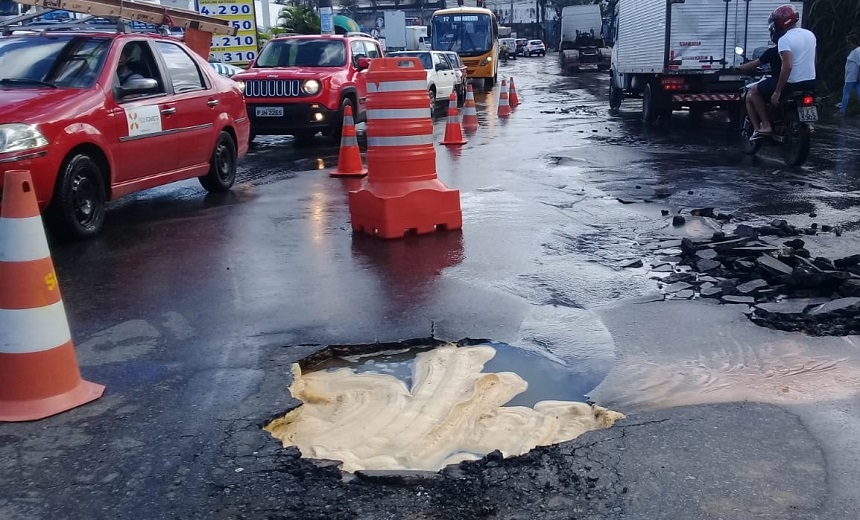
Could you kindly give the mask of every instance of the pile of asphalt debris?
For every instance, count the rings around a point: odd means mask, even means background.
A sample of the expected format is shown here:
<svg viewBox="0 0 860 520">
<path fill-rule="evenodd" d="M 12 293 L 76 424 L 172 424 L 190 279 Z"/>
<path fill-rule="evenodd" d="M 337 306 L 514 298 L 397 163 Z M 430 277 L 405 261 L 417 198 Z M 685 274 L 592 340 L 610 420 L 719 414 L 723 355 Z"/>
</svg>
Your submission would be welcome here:
<svg viewBox="0 0 860 520">
<path fill-rule="evenodd" d="M 801 235 L 816 235 L 820 231 L 841 234 L 839 230 L 813 224 L 808 228 L 797 228 L 780 219 L 758 228 L 740 223 L 731 235 L 718 230 L 709 240 L 680 239 L 660 242 L 655 249 L 676 252 L 677 256 L 665 257 L 651 266 L 654 271 L 672 273 L 658 278 L 664 298 L 679 299 L 714 298 L 725 304 L 744 304 L 749 306 L 747 314 L 752 321 L 762 326 L 789 331 L 802 331 L 812 335 L 844 335 L 860 333 L 860 254 L 833 260 L 823 257 L 812 257 Z M 694 215 L 714 218 L 713 209 L 693 210 Z M 676 215 L 674 225 L 684 225 L 683 217 Z M 767 242 L 759 239 L 768 236 Z"/>
</svg>

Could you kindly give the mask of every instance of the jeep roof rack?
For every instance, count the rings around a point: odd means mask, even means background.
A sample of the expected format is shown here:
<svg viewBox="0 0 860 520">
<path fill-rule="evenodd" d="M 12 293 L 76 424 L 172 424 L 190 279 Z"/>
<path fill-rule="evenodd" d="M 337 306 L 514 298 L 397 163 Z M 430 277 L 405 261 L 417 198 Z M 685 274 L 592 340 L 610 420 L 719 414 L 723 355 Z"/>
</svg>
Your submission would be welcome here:
<svg viewBox="0 0 860 520">
<path fill-rule="evenodd" d="M 374 38 L 370 34 L 363 32 L 348 32 L 343 36 L 350 37 L 361 37 Z"/>
</svg>

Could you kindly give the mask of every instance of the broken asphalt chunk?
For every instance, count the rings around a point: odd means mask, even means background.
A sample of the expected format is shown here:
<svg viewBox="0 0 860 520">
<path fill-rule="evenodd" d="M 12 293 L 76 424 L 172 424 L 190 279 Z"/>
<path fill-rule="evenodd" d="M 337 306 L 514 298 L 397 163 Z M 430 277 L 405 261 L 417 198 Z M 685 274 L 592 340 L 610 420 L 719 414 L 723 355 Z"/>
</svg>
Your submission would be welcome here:
<svg viewBox="0 0 860 520">
<path fill-rule="evenodd" d="M 729 295 L 725 295 L 721 297 L 721 301 L 726 303 L 743 304 L 755 304 L 756 301 L 755 298 L 747 296 Z"/>
<path fill-rule="evenodd" d="M 779 275 L 791 275 L 793 271 L 792 267 L 784 263 L 769 255 L 761 255 L 756 261 L 759 266 L 772 273 Z"/>
<path fill-rule="evenodd" d="M 664 292 L 669 293 L 675 293 L 692 287 L 692 285 L 686 282 L 680 281 L 663 287 Z"/>
<path fill-rule="evenodd" d="M 857 310 L 858 305 L 860 305 L 860 297 L 850 297 L 846 298 L 841 298 L 823 304 L 810 310 L 808 313 L 811 316 L 818 316 L 844 310 Z"/>
<path fill-rule="evenodd" d="M 712 270 L 721 267 L 721 263 L 718 261 L 713 259 L 709 259 L 705 258 L 696 262 L 697 271 L 704 272 Z"/>
<path fill-rule="evenodd" d="M 751 293 L 768 286 L 768 284 L 765 280 L 761 279 L 758 279 L 736 286 L 736 290 L 742 294 L 747 294 Z"/>
</svg>

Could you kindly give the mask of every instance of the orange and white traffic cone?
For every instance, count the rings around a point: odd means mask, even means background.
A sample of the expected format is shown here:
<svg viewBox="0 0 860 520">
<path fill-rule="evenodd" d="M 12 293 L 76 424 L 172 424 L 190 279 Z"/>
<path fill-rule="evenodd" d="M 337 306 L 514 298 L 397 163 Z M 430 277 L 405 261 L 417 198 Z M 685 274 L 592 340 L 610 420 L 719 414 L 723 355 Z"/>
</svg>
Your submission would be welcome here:
<svg viewBox="0 0 860 520">
<path fill-rule="evenodd" d="M 509 105 L 513 108 L 519 105 L 520 103 L 516 89 L 514 79 L 513 77 L 510 78 L 509 101 Z"/>
<path fill-rule="evenodd" d="M 363 176 L 367 174 L 367 169 L 363 166 L 357 139 L 357 135 L 351 106 L 346 106 L 344 112 L 344 117 L 339 155 L 338 167 L 329 174 L 335 177 L 353 176 L 354 177 Z"/>
<path fill-rule="evenodd" d="M 440 144 L 447 145 L 462 145 L 468 142 L 463 136 L 460 121 L 459 111 L 457 105 L 457 98 L 456 93 L 452 92 L 449 98 L 449 104 L 445 134 L 443 139 Z"/>
<path fill-rule="evenodd" d="M 503 79 L 501 84 L 500 91 L 500 96 L 498 106 L 498 117 L 506 118 L 511 115 L 511 108 L 509 102 L 509 95 L 507 82 Z"/>
<path fill-rule="evenodd" d="M 479 125 L 476 108 L 472 84 L 467 84 L 467 91 L 464 106 L 462 112 L 462 128 L 468 132 L 476 131 Z"/>
<path fill-rule="evenodd" d="M 2 205 L 0 209 L 0 421 L 27 421 L 41 419 L 87 403 L 101 397 L 105 387 L 81 379 L 70 331 L 29 171 L 7 171 L 5 175 Z"/>
</svg>

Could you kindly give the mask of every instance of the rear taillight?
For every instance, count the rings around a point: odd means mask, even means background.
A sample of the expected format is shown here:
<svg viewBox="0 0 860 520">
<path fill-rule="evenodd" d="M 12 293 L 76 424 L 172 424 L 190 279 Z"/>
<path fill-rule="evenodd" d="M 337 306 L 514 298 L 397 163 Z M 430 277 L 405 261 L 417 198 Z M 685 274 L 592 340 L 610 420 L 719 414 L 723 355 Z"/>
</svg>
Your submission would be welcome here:
<svg viewBox="0 0 860 520">
<path fill-rule="evenodd" d="M 685 79 L 682 77 L 661 77 L 661 83 L 664 89 L 668 91 L 680 91 L 685 89 Z"/>
<path fill-rule="evenodd" d="M 801 105 L 805 107 L 813 106 L 814 104 L 814 97 L 811 95 L 805 95 L 801 100 Z"/>
</svg>

